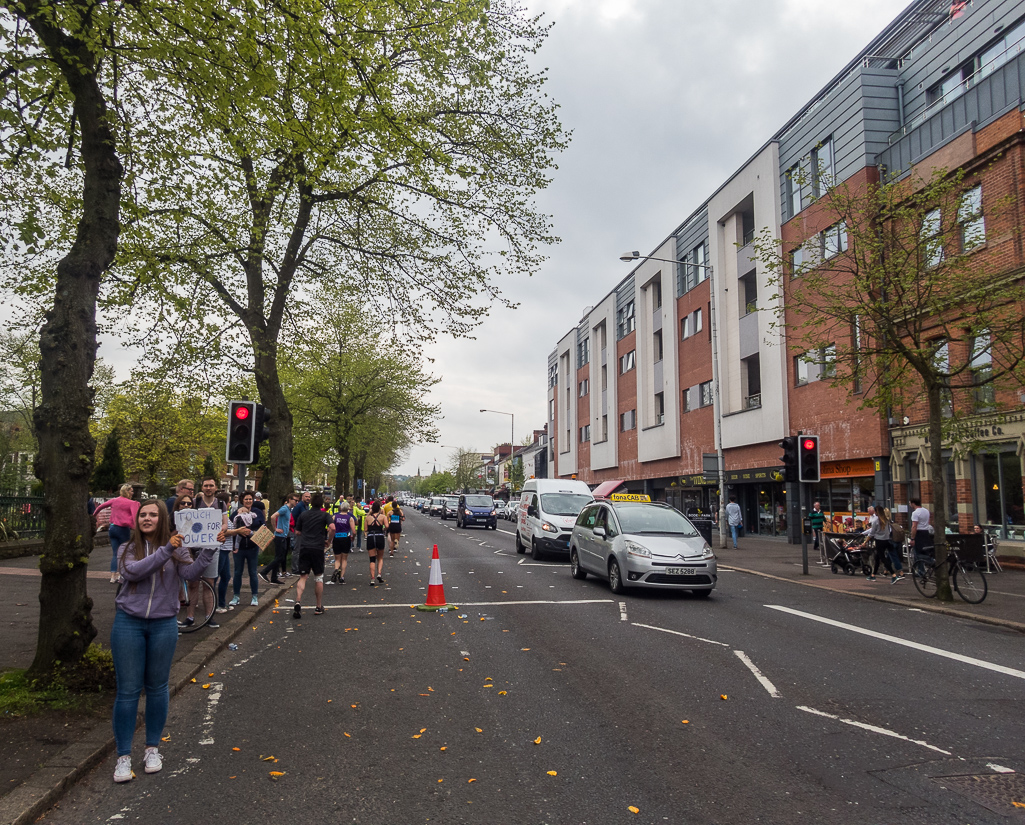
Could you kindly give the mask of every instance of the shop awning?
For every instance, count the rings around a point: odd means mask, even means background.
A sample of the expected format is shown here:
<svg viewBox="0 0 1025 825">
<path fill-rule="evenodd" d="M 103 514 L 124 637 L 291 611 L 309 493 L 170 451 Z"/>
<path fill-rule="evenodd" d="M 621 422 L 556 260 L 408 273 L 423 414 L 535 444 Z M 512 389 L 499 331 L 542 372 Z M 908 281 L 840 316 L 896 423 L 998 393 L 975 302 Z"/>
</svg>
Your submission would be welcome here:
<svg viewBox="0 0 1025 825">
<path fill-rule="evenodd" d="M 596 499 L 606 498 L 616 491 L 620 487 L 624 484 L 624 480 L 613 480 L 600 483 L 592 492 L 592 493 Z"/>
</svg>

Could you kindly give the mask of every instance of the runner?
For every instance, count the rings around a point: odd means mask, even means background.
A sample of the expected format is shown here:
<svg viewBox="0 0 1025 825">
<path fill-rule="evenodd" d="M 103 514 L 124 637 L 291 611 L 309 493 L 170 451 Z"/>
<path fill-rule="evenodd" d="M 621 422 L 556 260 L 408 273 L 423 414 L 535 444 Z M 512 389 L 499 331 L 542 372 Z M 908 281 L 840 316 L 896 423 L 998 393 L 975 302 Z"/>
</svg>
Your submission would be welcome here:
<svg viewBox="0 0 1025 825">
<path fill-rule="evenodd" d="M 298 547 L 297 554 L 299 567 L 299 578 L 296 588 L 296 599 L 293 610 L 293 619 L 301 619 L 301 602 L 306 584 L 307 576 L 312 572 L 314 576 L 316 604 L 315 615 L 324 613 L 323 600 L 325 553 L 334 535 L 334 525 L 329 515 L 323 508 L 323 496 L 318 493 L 311 496 L 310 508 L 300 515 L 295 524 L 295 534 Z"/>
<path fill-rule="evenodd" d="M 179 608 L 180 577 L 190 581 L 201 577 L 217 548 L 203 548 L 195 562 L 181 547 L 181 536 L 171 536 L 168 513 L 162 501 L 151 499 L 140 506 L 131 539 L 120 548 L 119 571 L 125 583 L 116 597 L 116 613 L 111 636 L 111 649 L 117 680 L 117 692 L 113 710 L 113 724 L 118 758 L 113 778 L 118 784 L 134 779 L 131 763 L 131 752 L 141 691 L 145 688 L 145 749 L 144 764 L 146 773 L 157 773 L 163 768 L 159 747 L 169 707 L 169 676 L 178 636 L 177 615 Z M 224 540 L 223 530 L 217 540 Z"/>
<path fill-rule="evenodd" d="M 309 510 L 311 499 L 311 493 L 307 491 L 302 492 L 300 500 L 292 508 L 291 521 L 293 532 L 303 513 Z M 293 542 L 293 546 L 291 568 L 291 574 L 297 575 L 299 571 L 298 549 L 298 545 Z"/>
<path fill-rule="evenodd" d="M 330 583 L 344 584 L 348 561 L 352 546 L 352 539 L 355 532 L 355 522 L 349 510 L 349 504 L 344 500 L 339 503 L 339 511 L 333 516 L 334 528 L 333 546 L 334 558 L 334 573 Z"/>
<path fill-rule="evenodd" d="M 388 535 L 390 544 L 389 551 L 389 556 L 394 557 L 395 552 L 398 548 L 402 530 L 402 523 L 405 518 L 404 513 L 399 505 L 397 501 L 393 501 L 389 515 Z"/>
<path fill-rule="evenodd" d="M 384 584 L 382 573 L 385 543 L 385 529 L 387 525 L 387 519 L 381 512 L 381 504 L 375 501 L 371 506 L 370 512 L 366 520 L 366 532 L 367 548 L 370 564 L 371 577 L 370 584 L 374 586 L 379 582 Z"/>
</svg>

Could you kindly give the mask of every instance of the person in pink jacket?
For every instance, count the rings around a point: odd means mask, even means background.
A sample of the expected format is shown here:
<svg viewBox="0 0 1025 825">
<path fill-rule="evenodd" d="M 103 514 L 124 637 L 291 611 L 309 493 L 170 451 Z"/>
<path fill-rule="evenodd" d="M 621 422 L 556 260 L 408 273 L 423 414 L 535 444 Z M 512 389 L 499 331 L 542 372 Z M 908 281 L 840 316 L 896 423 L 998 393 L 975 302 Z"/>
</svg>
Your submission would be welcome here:
<svg viewBox="0 0 1025 825">
<path fill-rule="evenodd" d="M 110 508 L 110 525 L 108 531 L 112 551 L 111 570 L 111 584 L 119 580 L 117 569 L 118 552 L 121 545 L 128 541 L 136 522 L 136 515 L 141 504 L 132 498 L 135 489 L 129 484 L 123 484 L 120 489 L 118 497 L 109 500 L 97 506 L 94 511 L 94 516 L 105 508 Z"/>
</svg>

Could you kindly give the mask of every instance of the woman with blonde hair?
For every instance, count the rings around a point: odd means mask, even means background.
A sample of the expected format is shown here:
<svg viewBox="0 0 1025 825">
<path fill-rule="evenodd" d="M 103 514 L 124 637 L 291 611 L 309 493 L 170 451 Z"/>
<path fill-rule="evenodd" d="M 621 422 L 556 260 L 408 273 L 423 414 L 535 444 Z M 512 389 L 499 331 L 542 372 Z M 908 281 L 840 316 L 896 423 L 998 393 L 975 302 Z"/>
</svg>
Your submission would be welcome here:
<svg viewBox="0 0 1025 825">
<path fill-rule="evenodd" d="M 118 565 L 124 583 L 115 599 L 116 611 L 111 637 L 111 649 L 117 680 L 117 691 L 113 711 L 113 726 L 118 757 L 113 780 L 120 783 L 132 780 L 131 751 L 141 690 L 146 691 L 144 766 L 146 773 L 156 773 L 163 767 L 159 747 L 169 707 L 169 677 L 178 635 L 177 615 L 179 610 L 180 580 L 192 581 L 200 578 L 213 557 L 216 547 L 203 548 L 195 560 L 182 547 L 182 536 L 172 533 L 165 504 L 154 498 L 139 505 L 130 540 L 120 547 Z"/>
<path fill-rule="evenodd" d="M 110 583 L 118 582 L 118 558 L 119 548 L 130 539 L 132 531 L 136 522 L 136 515 L 141 504 L 133 499 L 134 489 L 132 485 L 126 483 L 120 487 L 119 496 L 102 503 L 95 508 L 93 515 L 106 508 L 110 507 L 110 524 L 108 531 L 112 552 L 110 570 L 111 574 Z"/>
</svg>

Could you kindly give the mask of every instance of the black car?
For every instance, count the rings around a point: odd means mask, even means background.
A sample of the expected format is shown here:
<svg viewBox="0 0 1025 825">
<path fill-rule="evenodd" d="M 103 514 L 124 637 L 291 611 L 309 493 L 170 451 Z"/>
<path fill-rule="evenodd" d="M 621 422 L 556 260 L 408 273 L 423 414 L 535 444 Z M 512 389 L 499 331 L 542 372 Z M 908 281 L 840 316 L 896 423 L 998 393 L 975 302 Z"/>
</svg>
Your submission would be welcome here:
<svg viewBox="0 0 1025 825">
<path fill-rule="evenodd" d="M 457 508 L 459 500 L 459 496 L 444 496 L 444 502 L 441 509 L 440 516 L 442 520 L 446 520 L 449 518 L 457 518 Z"/>
</svg>

